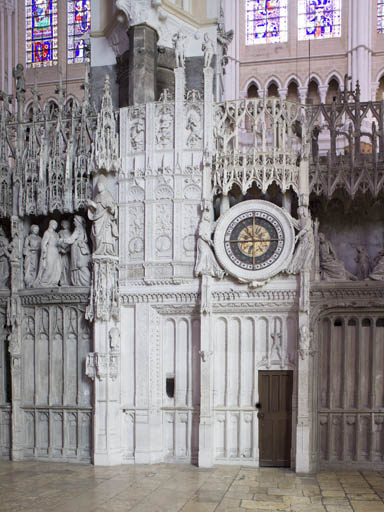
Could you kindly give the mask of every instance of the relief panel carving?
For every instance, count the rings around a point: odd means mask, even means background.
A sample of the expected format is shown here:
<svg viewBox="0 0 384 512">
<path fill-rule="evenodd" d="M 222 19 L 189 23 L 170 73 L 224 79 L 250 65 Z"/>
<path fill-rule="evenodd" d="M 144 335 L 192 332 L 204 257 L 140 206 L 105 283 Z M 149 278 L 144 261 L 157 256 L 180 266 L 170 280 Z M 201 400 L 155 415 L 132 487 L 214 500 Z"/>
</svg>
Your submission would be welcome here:
<svg viewBox="0 0 384 512">
<path fill-rule="evenodd" d="M 154 244 L 155 248 L 155 256 L 158 258 L 171 258 L 172 254 L 173 234 L 172 235 L 173 225 L 173 209 L 172 204 L 158 204 L 155 208 L 155 240 Z"/>
<path fill-rule="evenodd" d="M 23 451 L 25 457 L 52 457 L 61 459 L 74 458 L 78 460 L 90 461 L 91 407 L 91 392 L 90 381 L 84 377 L 85 355 L 91 348 L 90 329 L 84 317 L 84 306 L 72 305 L 23 307 L 21 355 L 22 383 L 22 407 L 24 411 L 24 442 Z M 82 425 L 83 417 L 88 418 L 80 429 L 82 439 L 79 438 L 77 424 Z"/>
</svg>

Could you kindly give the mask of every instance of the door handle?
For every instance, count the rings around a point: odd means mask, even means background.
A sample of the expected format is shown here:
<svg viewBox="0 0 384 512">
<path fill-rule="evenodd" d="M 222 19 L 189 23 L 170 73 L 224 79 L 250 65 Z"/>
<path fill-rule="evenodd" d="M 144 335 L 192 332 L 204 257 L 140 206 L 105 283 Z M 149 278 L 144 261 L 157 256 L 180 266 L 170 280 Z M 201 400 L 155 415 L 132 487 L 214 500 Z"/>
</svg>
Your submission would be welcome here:
<svg viewBox="0 0 384 512">
<path fill-rule="evenodd" d="M 264 417 L 264 413 L 260 412 L 259 411 L 257 415 L 258 419 L 263 419 Z"/>
</svg>

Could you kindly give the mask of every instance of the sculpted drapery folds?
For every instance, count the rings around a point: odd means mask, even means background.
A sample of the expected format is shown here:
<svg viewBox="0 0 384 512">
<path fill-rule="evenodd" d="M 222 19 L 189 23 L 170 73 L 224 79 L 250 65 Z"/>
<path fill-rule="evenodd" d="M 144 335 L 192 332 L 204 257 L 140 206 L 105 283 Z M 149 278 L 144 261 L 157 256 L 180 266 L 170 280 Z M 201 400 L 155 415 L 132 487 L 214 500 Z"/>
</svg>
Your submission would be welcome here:
<svg viewBox="0 0 384 512">
<path fill-rule="evenodd" d="M 91 200 L 88 201 L 88 217 L 93 222 L 92 229 L 93 255 L 105 255 L 116 256 L 116 250 L 115 245 L 118 238 L 117 215 L 117 206 L 111 194 L 106 188 L 105 177 L 101 176 L 98 181 L 97 186 L 98 193 L 93 201 Z"/>
<path fill-rule="evenodd" d="M 64 239 L 64 243 L 65 243 L 71 246 L 71 254 L 70 263 L 71 279 L 73 286 L 89 286 L 91 281 L 91 275 L 89 266 L 90 262 L 90 253 L 85 226 L 85 219 L 77 215 L 74 218 L 74 230 L 72 234 L 69 238 Z"/>
<path fill-rule="evenodd" d="M 65 219 L 61 221 L 61 225 L 62 229 L 58 232 L 59 236 L 60 245 L 59 249 L 61 256 L 62 270 L 60 280 L 60 286 L 69 286 L 71 282 L 70 269 L 71 265 L 69 251 L 70 253 L 70 248 L 66 242 L 65 244 L 65 239 L 71 236 L 70 227 L 70 222 Z"/>
<path fill-rule="evenodd" d="M 0 289 L 5 288 L 8 286 L 9 277 L 10 273 L 9 260 L 10 254 L 9 241 L 5 235 L 4 230 L 2 226 L 0 226 Z"/>
<path fill-rule="evenodd" d="M 212 234 L 212 230 L 209 210 L 204 210 L 199 226 L 197 246 L 197 254 L 195 268 L 195 276 L 204 275 L 208 275 L 219 278 L 223 278 L 224 272 L 217 262 L 217 261 L 212 248 L 213 244 L 211 236 Z"/>
<path fill-rule="evenodd" d="M 40 287 L 45 287 L 58 286 L 60 280 L 62 269 L 62 265 L 61 256 L 59 251 L 60 243 L 59 236 L 56 231 L 58 224 L 55 220 L 51 220 L 48 227 L 43 236 L 41 246 L 41 254 L 39 270 L 35 283 L 35 286 Z"/>
<path fill-rule="evenodd" d="M 24 279 L 26 287 L 32 287 L 36 279 L 39 266 L 39 262 L 41 249 L 41 238 L 39 235 L 39 225 L 31 225 L 30 233 L 25 239 L 23 253 L 25 258 L 24 263 Z"/>
<path fill-rule="evenodd" d="M 325 237 L 324 233 L 319 233 L 319 242 L 320 264 L 321 273 L 322 279 L 327 281 L 334 280 L 358 280 L 355 276 L 345 269 L 343 261 L 338 260 L 336 253 L 331 243 Z"/>
<path fill-rule="evenodd" d="M 291 261 L 287 269 L 287 272 L 294 275 L 302 270 L 307 271 L 311 269 L 312 260 L 314 255 L 314 237 L 311 217 L 308 211 L 308 208 L 302 206 L 298 208 L 299 220 L 289 216 L 295 228 L 298 232 L 295 238 L 296 244 L 296 248 Z"/>
</svg>

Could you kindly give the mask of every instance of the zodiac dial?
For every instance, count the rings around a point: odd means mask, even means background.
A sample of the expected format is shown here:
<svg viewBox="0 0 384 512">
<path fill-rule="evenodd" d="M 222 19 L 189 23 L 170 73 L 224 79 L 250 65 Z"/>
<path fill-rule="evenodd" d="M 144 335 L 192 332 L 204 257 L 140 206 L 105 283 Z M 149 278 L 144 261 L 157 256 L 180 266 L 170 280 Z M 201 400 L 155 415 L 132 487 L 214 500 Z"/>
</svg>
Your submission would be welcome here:
<svg viewBox="0 0 384 512">
<path fill-rule="evenodd" d="M 225 248 L 226 252 L 232 263 L 241 268 L 248 270 L 257 270 L 265 268 L 275 262 L 282 252 L 284 245 L 284 234 L 280 223 L 270 214 L 260 211 L 247 211 L 235 218 L 229 225 L 224 236 Z"/>
<path fill-rule="evenodd" d="M 234 205 L 219 218 L 215 229 L 214 242 L 215 253 L 218 260 L 227 273 L 243 282 L 262 282 L 278 274 L 286 268 L 292 256 L 294 248 L 294 229 L 290 219 L 280 207 L 268 201 L 262 200 L 247 200 Z"/>
</svg>

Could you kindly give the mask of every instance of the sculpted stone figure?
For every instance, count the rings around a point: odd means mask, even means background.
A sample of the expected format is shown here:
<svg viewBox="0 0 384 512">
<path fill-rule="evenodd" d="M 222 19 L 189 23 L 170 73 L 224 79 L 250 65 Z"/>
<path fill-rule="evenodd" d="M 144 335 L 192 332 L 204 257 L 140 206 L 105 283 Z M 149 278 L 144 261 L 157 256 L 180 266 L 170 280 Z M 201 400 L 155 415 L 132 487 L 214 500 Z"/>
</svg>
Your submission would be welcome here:
<svg viewBox="0 0 384 512">
<path fill-rule="evenodd" d="M 35 286 L 40 287 L 45 287 L 58 286 L 60 280 L 62 269 L 62 264 L 59 249 L 60 245 L 59 236 L 56 231 L 58 224 L 55 220 L 51 220 L 48 227 L 43 236 L 41 244 L 41 255 L 38 275 L 35 282 Z"/>
<path fill-rule="evenodd" d="M 16 96 L 18 101 L 20 101 L 20 99 L 24 97 L 26 90 L 26 85 L 24 73 L 24 69 L 23 65 L 19 63 L 20 64 L 17 64 L 13 71 L 13 77 L 15 78 L 16 86 Z"/>
<path fill-rule="evenodd" d="M 70 262 L 71 280 L 73 286 L 89 286 L 91 282 L 91 274 L 89 266 L 90 262 L 90 252 L 85 226 L 85 219 L 77 215 L 74 218 L 74 225 L 75 227 L 73 232 L 69 237 L 64 239 L 64 242 L 70 246 L 71 256 Z"/>
<path fill-rule="evenodd" d="M 39 235 L 39 225 L 31 225 L 30 229 L 30 233 L 25 239 L 23 251 L 24 257 L 24 276 L 25 286 L 28 288 L 32 287 L 36 279 L 39 265 L 40 254 L 41 250 L 41 238 Z"/>
<path fill-rule="evenodd" d="M 362 280 L 367 279 L 371 271 L 371 266 L 369 256 L 367 252 L 363 246 L 359 246 L 356 248 L 357 254 L 355 260 L 357 264 L 357 279 Z"/>
<path fill-rule="evenodd" d="M 208 210 L 204 210 L 202 218 L 199 225 L 197 247 L 197 254 L 195 268 L 195 276 L 204 275 L 208 275 L 219 278 L 223 278 L 224 272 L 217 262 L 212 249 L 213 243 L 211 237 L 212 232 L 210 218 L 210 213 Z"/>
<path fill-rule="evenodd" d="M 327 281 L 334 280 L 357 280 L 356 276 L 355 276 L 345 269 L 344 264 L 338 259 L 335 251 L 332 245 L 325 237 L 324 233 L 319 233 L 319 242 L 320 264 L 321 273 L 322 279 Z"/>
<path fill-rule="evenodd" d="M 204 33 L 204 41 L 202 45 L 202 50 L 204 53 L 204 67 L 206 68 L 211 66 L 212 57 L 213 57 L 215 49 L 214 48 L 213 42 L 209 37 L 208 33 Z"/>
<path fill-rule="evenodd" d="M 111 194 L 106 188 L 105 177 L 101 176 L 98 181 L 97 186 L 97 194 L 94 201 L 88 200 L 88 217 L 93 222 L 92 227 L 93 254 L 97 255 L 116 255 L 115 247 L 115 243 L 118 238 L 117 215 L 117 206 Z"/>
<path fill-rule="evenodd" d="M 59 245 L 59 249 L 61 256 L 61 262 L 62 268 L 60 280 L 60 286 L 68 286 L 71 284 L 70 271 L 70 259 L 69 255 L 70 249 L 69 245 L 63 241 L 71 235 L 70 228 L 70 221 L 66 220 L 62 220 L 61 225 L 62 229 L 58 232 L 60 244 Z"/>
<path fill-rule="evenodd" d="M 374 266 L 373 270 L 371 274 L 369 274 L 369 279 L 376 280 L 380 280 L 378 281 L 384 280 L 384 250 L 383 250 L 378 253 L 374 260 Z"/>
<path fill-rule="evenodd" d="M 312 331 L 311 333 L 307 327 L 308 326 L 303 325 L 300 329 L 299 344 L 298 353 L 301 359 L 303 360 L 309 355 L 314 352 L 311 349 L 313 336 Z"/>
<path fill-rule="evenodd" d="M 303 270 L 310 270 L 314 253 L 314 237 L 311 217 L 307 207 L 300 206 L 298 209 L 299 220 L 290 216 L 292 222 L 298 233 L 295 238 L 296 246 L 294 254 L 290 263 L 286 271 L 291 274 L 295 274 Z"/>
<path fill-rule="evenodd" d="M 176 65 L 177 69 L 179 67 L 184 68 L 185 66 L 185 44 L 186 36 L 181 32 L 183 31 L 178 31 L 172 38 L 172 40 L 175 50 Z"/>
<path fill-rule="evenodd" d="M 6 288 L 9 284 L 10 268 L 9 261 L 10 253 L 9 242 L 5 234 L 4 230 L 2 226 L 0 226 L 0 289 Z"/>
</svg>

